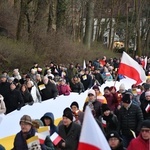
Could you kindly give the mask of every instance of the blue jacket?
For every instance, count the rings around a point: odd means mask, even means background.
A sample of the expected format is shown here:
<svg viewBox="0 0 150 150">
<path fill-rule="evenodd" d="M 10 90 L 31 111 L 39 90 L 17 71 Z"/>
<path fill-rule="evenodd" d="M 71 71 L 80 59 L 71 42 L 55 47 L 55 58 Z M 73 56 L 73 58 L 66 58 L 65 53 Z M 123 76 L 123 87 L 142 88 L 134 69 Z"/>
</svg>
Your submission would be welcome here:
<svg viewBox="0 0 150 150">
<path fill-rule="evenodd" d="M 56 126 L 54 124 L 54 117 L 53 113 L 49 112 L 45 113 L 41 119 L 44 125 L 45 125 L 44 120 L 44 118 L 49 118 L 51 120 L 50 129 L 50 134 L 51 136 L 54 132 L 58 132 L 58 130 Z"/>
</svg>

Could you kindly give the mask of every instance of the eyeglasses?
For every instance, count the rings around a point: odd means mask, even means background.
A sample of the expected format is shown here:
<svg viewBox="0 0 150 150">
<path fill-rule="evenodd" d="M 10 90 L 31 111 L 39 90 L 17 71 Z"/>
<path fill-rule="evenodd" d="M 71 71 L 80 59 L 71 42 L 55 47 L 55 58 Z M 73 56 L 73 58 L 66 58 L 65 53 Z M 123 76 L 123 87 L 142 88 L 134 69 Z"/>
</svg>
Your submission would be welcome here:
<svg viewBox="0 0 150 150">
<path fill-rule="evenodd" d="M 150 129 L 142 129 L 141 132 L 146 132 L 146 133 L 150 132 Z"/>
</svg>

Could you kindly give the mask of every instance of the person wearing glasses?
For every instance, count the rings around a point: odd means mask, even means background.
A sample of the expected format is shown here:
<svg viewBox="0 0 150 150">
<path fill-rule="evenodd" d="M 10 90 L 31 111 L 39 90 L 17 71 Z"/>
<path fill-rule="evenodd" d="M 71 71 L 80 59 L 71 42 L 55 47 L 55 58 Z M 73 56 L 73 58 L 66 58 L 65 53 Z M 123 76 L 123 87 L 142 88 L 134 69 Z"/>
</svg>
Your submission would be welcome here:
<svg viewBox="0 0 150 150">
<path fill-rule="evenodd" d="M 127 149 L 128 150 L 149 150 L 150 148 L 150 120 L 144 120 L 141 125 L 141 128 L 139 136 L 131 141 Z"/>
</svg>

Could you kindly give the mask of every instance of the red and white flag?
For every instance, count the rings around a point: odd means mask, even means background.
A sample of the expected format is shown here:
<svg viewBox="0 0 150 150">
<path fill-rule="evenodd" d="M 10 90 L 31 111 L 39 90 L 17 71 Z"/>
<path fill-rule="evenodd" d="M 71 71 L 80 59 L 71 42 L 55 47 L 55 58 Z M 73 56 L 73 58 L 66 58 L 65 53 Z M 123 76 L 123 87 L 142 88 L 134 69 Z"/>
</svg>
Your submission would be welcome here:
<svg viewBox="0 0 150 150">
<path fill-rule="evenodd" d="M 50 137 L 50 138 L 54 145 L 56 145 L 62 140 L 63 140 L 55 131 Z"/>
<path fill-rule="evenodd" d="M 102 117 L 102 125 L 105 129 L 106 127 L 106 119 L 105 121 Z"/>
<path fill-rule="evenodd" d="M 144 71 L 142 67 L 133 59 L 125 52 L 123 52 L 123 53 L 120 64 L 119 68 L 118 73 L 119 74 L 126 76 L 136 81 L 136 84 L 139 84 L 146 80 L 146 76 Z"/>
<path fill-rule="evenodd" d="M 91 110 L 89 106 L 87 106 L 85 112 L 83 123 L 82 127 L 81 132 L 78 148 L 78 150 L 111 150 L 106 139 L 104 135 L 94 118 L 92 114 Z"/>
<path fill-rule="evenodd" d="M 48 126 L 43 127 L 45 126 L 42 127 L 37 130 L 39 132 L 37 133 L 40 143 L 40 144 L 44 144 L 44 142 L 46 138 L 46 137 L 50 135 L 50 130 Z"/>
<path fill-rule="evenodd" d="M 146 112 L 149 112 L 150 110 L 150 105 L 149 103 L 145 109 Z"/>
</svg>

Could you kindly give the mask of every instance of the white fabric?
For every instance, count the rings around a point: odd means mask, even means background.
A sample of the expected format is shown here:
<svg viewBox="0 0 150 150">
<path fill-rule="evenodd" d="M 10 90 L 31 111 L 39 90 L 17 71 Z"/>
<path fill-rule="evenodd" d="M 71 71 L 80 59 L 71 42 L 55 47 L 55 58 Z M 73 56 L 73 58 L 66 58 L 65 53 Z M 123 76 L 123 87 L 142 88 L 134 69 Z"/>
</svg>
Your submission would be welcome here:
<svg viewBox="0 0 150 150">
<path fill-rule="evenodd" d="M 82 128 L 80 137 L 79 144 L 80 146 L 80 142 L 88 144 L 98 148 L 101 150 L 111 150 L 106 139 L 104 135 L 94 118 L 92 114 L 91 110 L 87 105 L 85 112 Z"/>
<path fill-rule="evenodd" d="M 63 96 L 63 95 L 58 97 L 54 100 L 52 99 L 44 101 L 40 103 L 35 103 L 31 106 L 27 105 L 25 106 L 19 111 L 16 110 L 2 117 L 3 119 L 1 123 L 0 124 L 0 138 L 6 137 L 15 134 L 20 131 L 20 127 L 19 122 L 21 117 L 26 114 L 26 115 L 30 115 L 32 119 L 39 119 L 47 112 L 52 112 L 54 115 L 55 119 L 61 118 L 63 114 L 63 110 L 67 107 L 70 107 L 71 103 L 74 101 L 78 102 L 79 106 L 79 110 L 80 108 L 82 111 L 84 103 L 87 96 L 88 91 L 84 91 L 86 92 L 80 94 L 71 92 L 72 93 L 68 96 Z M 101 92 L 103 93 L 103 89 L 107 86 L 114 86 L 115 83 L 115 85 L 117 90 L 119 90 L 119 87 L 121 83 L 123 83 L 125 84 L 125 88 L 127 89 L 131 88 L 131 85 L 135 83 L 135 81 L 130 79 L 123 79 L 119 82 L 114 83 L 113 81 L 107 82 L 100 87 Z"/>
</svg>

